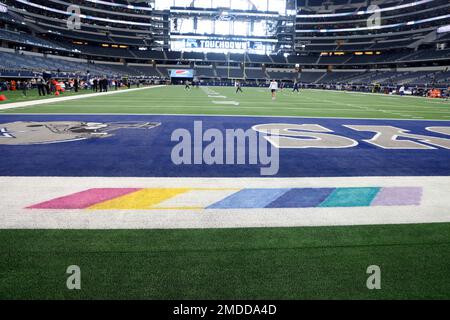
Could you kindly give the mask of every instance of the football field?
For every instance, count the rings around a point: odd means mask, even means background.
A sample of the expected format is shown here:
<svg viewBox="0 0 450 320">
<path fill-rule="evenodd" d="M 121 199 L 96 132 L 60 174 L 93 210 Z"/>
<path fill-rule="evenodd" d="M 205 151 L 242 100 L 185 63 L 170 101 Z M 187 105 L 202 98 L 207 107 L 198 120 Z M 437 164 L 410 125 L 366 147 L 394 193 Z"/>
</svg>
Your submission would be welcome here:
<svg viewBox="0 0 450 320">
<path fill-rule="evenodd" d="M 189 91 L 184 90 L 184 86 L 165 86 L 146 90 L 126 92 L 125 90 L 113 95 L 101 95 L 68 101 L 51 103 L 37 106 L 15 108 L 2 111 L 2 107 L 5 103 L 0 104 L 0 113 L 36 113 L 113 114 L 183 114 L 230 115 L 275 116 L 322 117 L 362 118 L 424 119 L 443 120 L 450 120 L 450 101 L 412 97 L 388 96 L 387 95 L 317 90 L 303 90 L 300 94 L 292 93 L 290 89 L 279 92 L 276 101 L 271 101 L 270 92 L 266 87 L 256 88 L 244 88 L 244 93 L 235 94 L 235 89 L 231 87 L 225 87 L 193 88 Z M 22 101 L 22 97 L 15 95 L 10 102 Z"/>
<path fill-rule="evenodd" d="M 272 101 L 268 88 L 243 88 L 244 92 L 236 94 L 233 87 L 202 87 L 184 91 L 184 86 L 157 86 L 99 94 L 83 94 L 40 99 L 37 104 L 16 94 L 0 105 L 0 299 L 400 299 L 450 299 L 450 293 L 450 125 L 450 101 L 412 97 L 303 89 L 298 95 L 287 88 Z M 229 129 L 265 133 L 272 151 L 264 165 L 228 160 L 227 154 L 211 153 L 216 162 L 210 163 L 205 151 L 214 143 L 227 144 L 226 135 Z M 177 146 L 176 131 L 193 137 L 188 144 L 194 161 L 180 164 L 173 160 Z M 80 266 L 82 277 L 82 290 L 68 290 L 66 268 L 71 265 Z M 368 290 L 368 267 L 374 265 L 381 269 L 381 289 Z M 270 139 L 272 126 L 283 132 L 278 139 Z M 252 152 L 249 142 L 243 158 L 250 160 Z M 270 175 L 262 175 L 262 168 L 274 168 Z M 200 159 L 195 159 L 198 149 L 205 150 Z"/>
</svg>

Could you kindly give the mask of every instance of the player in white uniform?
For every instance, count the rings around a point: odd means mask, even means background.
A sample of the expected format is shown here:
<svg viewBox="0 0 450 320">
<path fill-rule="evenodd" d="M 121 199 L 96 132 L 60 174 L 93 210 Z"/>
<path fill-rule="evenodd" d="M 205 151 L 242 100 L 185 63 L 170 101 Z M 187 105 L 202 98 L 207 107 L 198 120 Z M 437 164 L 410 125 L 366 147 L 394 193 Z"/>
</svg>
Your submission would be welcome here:
<svg viewBox="0 0 450 320">
<path fill-rule="evenodd" d="M 272 96 L 272 100 L 275 100 L 276 96 L 276 93 L 278 89 L 278 85 L 277 81 L 273 80 L 270 83 L 269 89 L 271 90 Z"/>
</svg>

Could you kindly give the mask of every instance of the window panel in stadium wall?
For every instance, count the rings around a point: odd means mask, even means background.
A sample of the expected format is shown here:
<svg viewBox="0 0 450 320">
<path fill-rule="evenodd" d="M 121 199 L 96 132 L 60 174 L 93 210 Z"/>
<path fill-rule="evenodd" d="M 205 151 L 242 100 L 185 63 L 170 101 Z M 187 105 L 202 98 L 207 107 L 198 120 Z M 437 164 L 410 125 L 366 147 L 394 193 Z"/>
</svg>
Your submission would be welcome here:
<svg viewBox="0 0 450 320">
<path fill-rule="evenodd" d="M 155 0 L 155 5 L 156 9 L 161 10 L 169 9 L 171 7 L 185 7 L 208 8 L 229 8 L 232 10 L 246 10 L 269 11 L 273 11 L 281 13 L 284 13 L 286 6 L 286 1 L 284 0 L 238 0 Z"/>
</svg>

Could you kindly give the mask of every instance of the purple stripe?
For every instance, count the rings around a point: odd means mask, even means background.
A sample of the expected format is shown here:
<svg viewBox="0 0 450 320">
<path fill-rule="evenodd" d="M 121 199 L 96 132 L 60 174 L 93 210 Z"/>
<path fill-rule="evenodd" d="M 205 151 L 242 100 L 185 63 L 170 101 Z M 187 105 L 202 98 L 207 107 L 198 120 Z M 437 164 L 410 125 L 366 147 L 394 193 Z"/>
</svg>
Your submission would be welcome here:
<svg viewBox="0 0 450 320">
<path fill-rule="evenodd" d="M 371 204 L 373 206 L 393 206 L 400 205 L 398 206 L 415 205 L 420 205 L 422 196 L 422 187 L 388 187 L 386 188 L 382 188 L 376 197 Z"/>
<path fill-rule="evenodd" d="M 30 209 L 83 209 L 98 203 L 113 199 L 117 197 L 131 193 L 140 190 L 139 188 L 93 188 L 66 196 L 57 198 L 28 207 Z"/>
</svg>

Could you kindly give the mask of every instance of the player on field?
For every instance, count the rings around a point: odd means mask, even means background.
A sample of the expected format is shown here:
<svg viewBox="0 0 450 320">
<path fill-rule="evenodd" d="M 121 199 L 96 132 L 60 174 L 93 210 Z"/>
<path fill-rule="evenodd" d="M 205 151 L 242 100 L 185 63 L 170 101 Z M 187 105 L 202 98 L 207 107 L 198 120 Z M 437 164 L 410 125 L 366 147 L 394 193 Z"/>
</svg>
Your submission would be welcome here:
<svg viewBox="0 0 450 320">
<path fill-rule="evenodd" d="M 270 83 L 269 88 L 271 90 L 272 96 L 272 100 L 275 100 L 276 98 L 276 93 L 278 89 L 278 84 L 276 80 L 272 80 Z"/>
<path fill-rule="evenodd" d="M 185 82 L 185 90 L 190 90 L 191 88 L 190 83 L 187 79 Z"/>
<path fill-rule="evenodd" d="M 238 81 L 236 81 L 235 84 L 236 89 L 236 93 L 240 92 L 242 93 L 243 91 L 241 87 L 241 83 Z"/>
<path fill-rule="evenodd" d="M 295 80 L 293 87 L 293 91 L 292 91 L 293 93 L 296 92 L 299 94 L 300 92 L 299 90 L 300 86 L 298 82 L 296 81 Z"/>
</svg>

